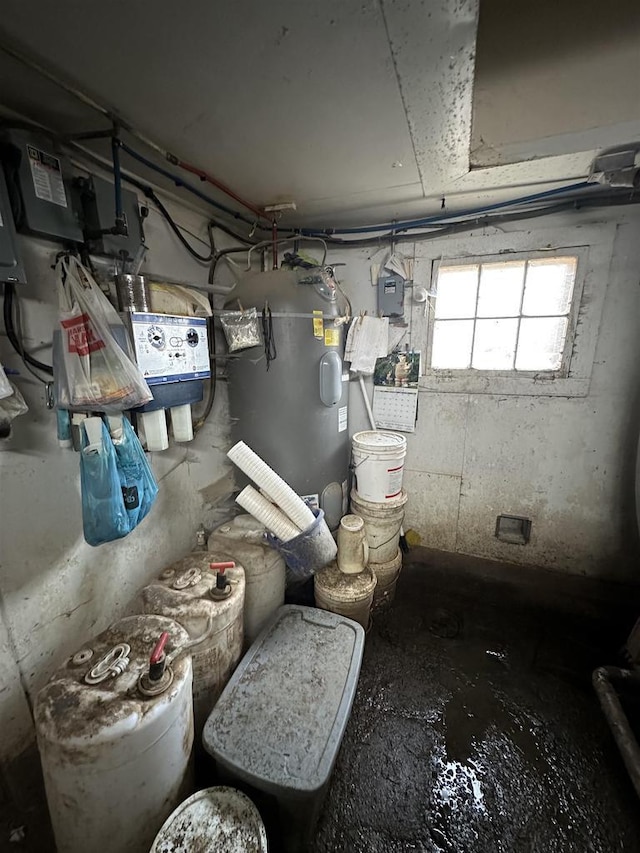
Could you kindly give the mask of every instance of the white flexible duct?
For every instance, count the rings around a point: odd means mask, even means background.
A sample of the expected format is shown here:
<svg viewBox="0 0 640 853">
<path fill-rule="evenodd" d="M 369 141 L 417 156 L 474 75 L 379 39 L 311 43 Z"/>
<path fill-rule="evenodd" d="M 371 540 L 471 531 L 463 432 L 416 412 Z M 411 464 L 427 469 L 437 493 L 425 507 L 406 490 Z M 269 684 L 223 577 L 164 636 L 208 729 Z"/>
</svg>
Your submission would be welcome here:
<svg viewBox="0 0 640 853">
<path fill-rule="evenodd" d="M 295 526 L 285 514 L 249 485 L 236 497 L 235 501 L 282 541 L 289 541 L 300 534 L 301 530 Z"/>
<path fill-rule="evenodd" d="M 241 440 L 228 451 L 227 456 L 233 462 L 269 496 L 302 532 L 314 523 L 315 517 L 310 509 L 291 487 L 252 450 Z"/>
</svg>

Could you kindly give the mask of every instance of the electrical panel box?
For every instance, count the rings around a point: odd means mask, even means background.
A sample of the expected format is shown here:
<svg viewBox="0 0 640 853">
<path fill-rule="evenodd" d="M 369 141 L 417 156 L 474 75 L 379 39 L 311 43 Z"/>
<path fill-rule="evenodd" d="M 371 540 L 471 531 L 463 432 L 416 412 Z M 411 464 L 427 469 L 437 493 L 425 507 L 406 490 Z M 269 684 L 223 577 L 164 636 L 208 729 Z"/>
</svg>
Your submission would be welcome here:
<svg viewBox="0 0 640 853">
<path fill-rule="evenodd" d="M 381 316 L 396 317 L 396 318 L 403 317 L 404 313 L 404 280 L 400 275 L 394 274 L 384 274 L 378 280 L 378 311 Z"/>
<path fill-rule="evenodd" d="M 84 218 L 84 238 L 90 245 L 92 253 L 118 257 L 123 250 L 131 258 L 135 257 L 142 242 L 142 232 L 137 195 L 133 192 L 122 188 L 122 208 L 128 230 L 128 236 L 121 236 L 99 233 L 113 227 L 115 222 L 115 193 L 113 183 L 97 176 L 93 176 L 88 179 L 81 179 L 75 183 L 74 189 L 78 194 L 81 202 Z"/>
<path fill-rule="evenodd" d="M 68 162 L 62 153 L 58 151 L 52 138 L 34 131 L 10 128 L 4 131 L 1 136 L 0 154 L 3 164 L 17 230 L 63 241 L 82 242 L 83 236 L 78 214 L 74 207 L 70 186 L 70 174 Z"/>
<path fill-rule="evenodd" d="M 2 171 L 0 168 L 0 282 L 26 283 L 26 275 L 19 254 L 16 235 L 6 182 Z"/>
</svg>

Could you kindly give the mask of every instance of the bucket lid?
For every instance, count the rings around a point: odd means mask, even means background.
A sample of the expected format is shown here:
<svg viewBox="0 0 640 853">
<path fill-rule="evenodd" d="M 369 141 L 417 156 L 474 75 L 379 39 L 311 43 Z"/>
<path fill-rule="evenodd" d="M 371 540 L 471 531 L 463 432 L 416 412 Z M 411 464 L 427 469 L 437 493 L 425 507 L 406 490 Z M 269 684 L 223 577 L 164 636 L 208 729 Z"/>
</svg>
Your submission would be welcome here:
<svg viewBox="0 0 640 853">
<path fill-rule="evenodd" d="M 355 433 L 352 440 L 354 448 L 366 451 L 387 451 L 394 450 L 401 451 L 406 448 L 406 436 L 388 431 L 370 430 Z"/>
<path fill-rule="evenodd" d="M 356 507 L 365 511 L 370 515 L 384 517 L 403 507 L 407 503 L 408 495 L 406 490 L 402 489 L 399 496 L 383 501 L 370 501 L 366 500 L 359 495 L 354 487 L 351 492 L 350 498 L 352 506 L 352 512 Z"/>
<path fill-rule="evenodd" d="M 371 568 L 367 567 L 361 572 L 356 574 L 344 574 L 338 567 L 337 563 L 333 562 L 314 575 L 314 586 L 322 594 L 335 600 L 343 602 L 353 602 L 365 599 L 374 591 L 377 581 L 376 577 Z"/>
<path fill-rule="evenodd" d="M 167 819 L 155 839 L 150 853 L 190 853 L 195 850 L 212 851 L 219 853 L 267 853 L 266 831 L 256 807 L 246 795 L 234 788 L 221 786 L 201 790 L 184 801 Z"/>
</svg>

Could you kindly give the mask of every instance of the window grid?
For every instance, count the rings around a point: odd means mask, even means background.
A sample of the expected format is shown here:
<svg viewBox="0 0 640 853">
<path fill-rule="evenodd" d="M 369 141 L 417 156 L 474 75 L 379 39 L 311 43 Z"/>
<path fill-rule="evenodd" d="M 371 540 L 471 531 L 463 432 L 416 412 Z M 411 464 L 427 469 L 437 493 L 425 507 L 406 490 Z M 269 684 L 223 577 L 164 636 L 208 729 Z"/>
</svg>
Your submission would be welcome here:
<svg viewBox="0 0 640 853">
<path fill-rule="evenodd" d="M 521 323 L 524 316 L 523 311 L 526 290 L 530 259 L 525 257 L 519 310 L 518 314 L 484 317 L 478 318 L 478 310 L 482 270 L 484 266 L 495 264 L 496 260 L 472 263 L 468 265 L 476 267 L 476 287 L 474 317 L 452 317 L 438 318 L 434 316 L 433 332 L 437 325 L 452 322 L 458 322 L 469 319 L 473 321 L 473 327 L 469 360 L 469 368 L 476 371 L 487 370 L 494 372 L 499 372 L 494 368 L 473 368 L 474 353 L 476 338 L 477 319 L 488 320 L 502 320 L 513 319 L 517 320 L 516 338 L 511 367 L 501 369 L 513 372 L 519 371 L 516 367 L 520 337 Z M 571 314 L 573 301 L 575 294 L 575 285 L 576 275 L 574 275 L 574 289 L 565 313 L 549 314 L 527 314 L 526 319 L 567 319 L 564 347 L 560 355 L 560 369 L 565 358 L 568 336 L 570 331 L 568 323 Z M 559 255 L 556 257 L 571 258 L 577 263 L 578 259 L 575 255 Z M 461 368 L 442 367 L 435 370 L 457 370 Z M 521 372 L 532 372 L 529 368 Z M 548 368 L 542 368 L 535 371 L 544 370 L 548 370 Z"/>
</svg>

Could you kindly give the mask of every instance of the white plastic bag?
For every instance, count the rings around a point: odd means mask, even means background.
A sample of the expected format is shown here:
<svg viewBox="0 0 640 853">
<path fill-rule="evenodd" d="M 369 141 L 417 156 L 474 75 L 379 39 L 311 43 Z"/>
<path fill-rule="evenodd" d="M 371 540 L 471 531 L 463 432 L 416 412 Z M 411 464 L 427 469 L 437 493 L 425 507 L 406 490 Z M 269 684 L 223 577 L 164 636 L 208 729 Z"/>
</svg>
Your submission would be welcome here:
<svg viewBox="0 0 640 853">
<path fill-rule="evenodd" d="M 3 366 L 0 363 L 0 400 L 5 398 L 9 396 L 13 393 L 13 390 L 4 370 Z"/>
<path fill-rule="evenodd" d="M 142 373 L 117 342 L 113 331 L 123 325 L 118 314 L 96 283 L 88 270 L 74 256 L 66 256 L 59 261 L 57 269 L 60 274 L 58 288 L 63 359 L 66 376 L 65 406 L 108 412 L 118 412 L 137 407 L 151 400 L 152 395 Z M 127 337 L 123 330 L 123 341 Z"/>
<path fill-rule="evenodd" d="M 0 439 L 5 439 L 10 437 L 12 421 L 17 417 L 27 412 L 28 408 L 21 393 L 13 383 L 7 381 L 10 389 L 10 394 L 0 400 Z"/>
</svg>

